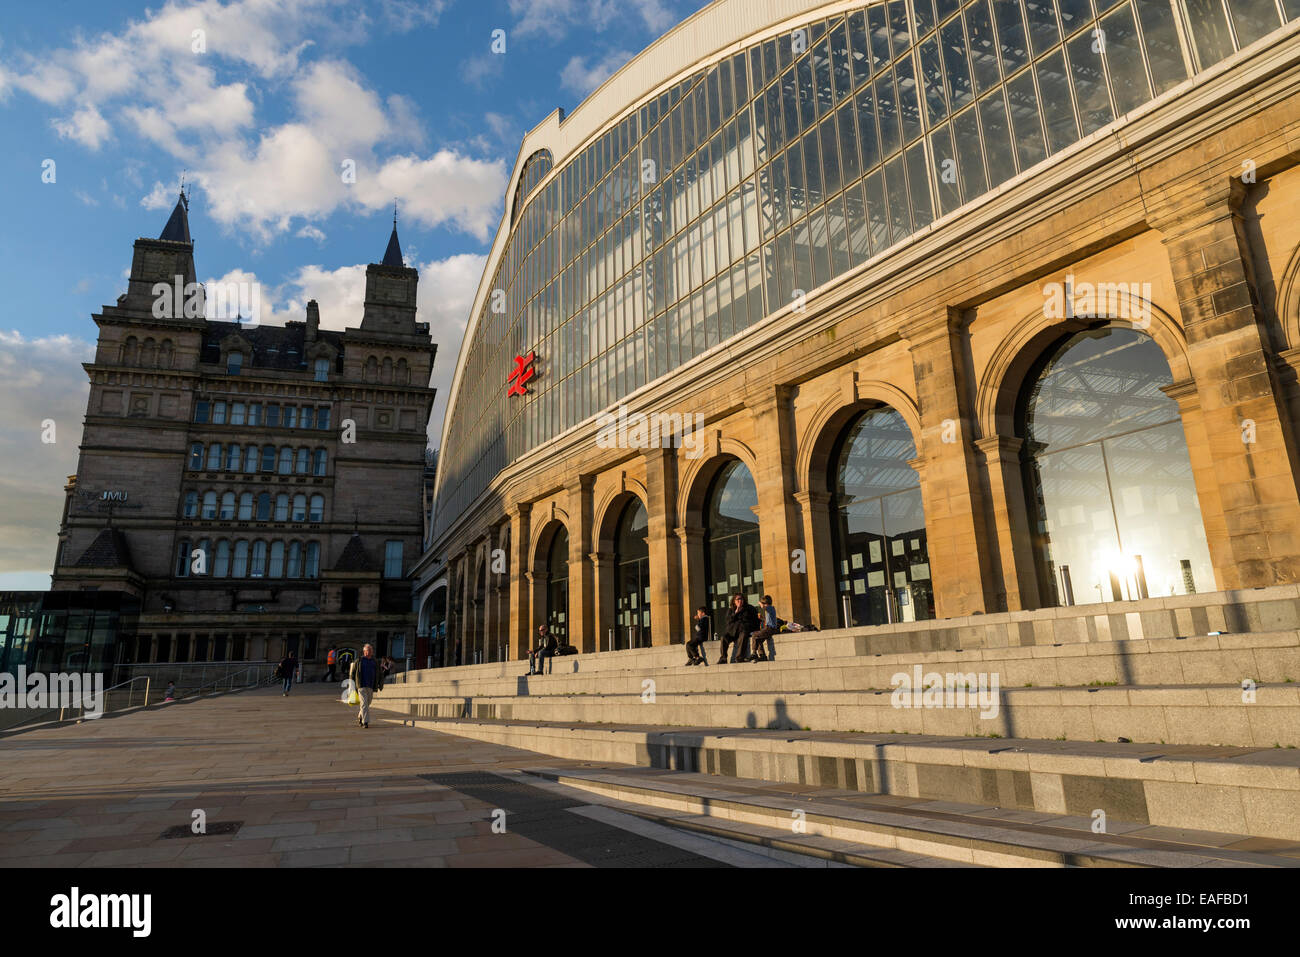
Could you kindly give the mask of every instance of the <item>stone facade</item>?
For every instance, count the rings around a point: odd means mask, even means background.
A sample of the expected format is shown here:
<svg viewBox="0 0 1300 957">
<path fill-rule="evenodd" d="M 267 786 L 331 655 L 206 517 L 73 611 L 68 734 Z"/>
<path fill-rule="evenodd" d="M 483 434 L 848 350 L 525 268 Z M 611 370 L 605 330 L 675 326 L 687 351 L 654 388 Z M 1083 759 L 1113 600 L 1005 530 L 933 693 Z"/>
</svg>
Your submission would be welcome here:
<svg viewBox="0 0 1300 957">
<path fill-rule="evenodd" d="M 827 474 L 834 445 L 857 414 L 879 405 L 895 410 L 908 425 L 915 444 L 937 618 L 956 618 L 1051 605 L 1033 555 L 1035 520 L 1027 497 L 1017 403 L 1045 353 L 1071 331 L 1136 325 L 1159 346 L 1174 380 L 1162 390 L 1177 402 L 1215 581 L 1198 590 L 1249 588 L 1300 582 L 1300 385 L 1300 97 L 1300 45 L 1289 27 L 1033 169 L 859 268 L 808 294 L 806 309 L 786 307 L 624 400 L 631 411 L 704 413 L 704 452 L 600 448 L 593 419 L 513 461 L 432 546 L 449 566 L 449 632 L 461 646 L 460 662 L 522 656 L 546 610 L 544 558 L 552 535 L 563 527 L 569 540 L 568 639 L 582 652 L 602 650 L 615 613 L 609 545 L 623 506 L 634 496 L 647 507 L 653 643 L 680 643 L 705 592 L 704 510 L 711 481 L 729 461 L 740 460 L 755 478 L 764 583 L 784 617 L 834 628 L 838 613 Z M 1045 307 L 1045 288 L 1068 280 L 1076 284 L 1142 283 L 1144 320 L 1137 324 L 1124 309 L 1088 318 L 1058 317 Z M 491 569 L 496 548 L 507 560 Z"/>
<path fill-rule="evenodd" d="M 378 641 L 384 654 L 391 636 L 413 637 L 410 585 L 402 577 L 422 551 L 426 427 L 434 392 L 427 387 L 436 350 L 425 323 L 415 322 L 417 271 L 403 267 L 394 231 L 385 263 L 368 266 L 364 317 L 359 326 L 339 332 L 321 329 L 317 303 L 309 302 L 305 318 L 279 327 L 204 319 L 202 305 L 192 318 L 159 318 L 153 284 L 195 277 L 184 198 L 161 238 L 136 240 L 128 293 L 93 317 L 100 330 L 95 360 L 86 366 L 91 385 L 77 475 L 70 477 L 53 582 L 54 590 L 120 590 L 141 603 L 135 636 L 118 641 L 116 662 L 275 660 L 292 646 L 306 659 L 323 661 L 327 648 Z"/>
</svg>

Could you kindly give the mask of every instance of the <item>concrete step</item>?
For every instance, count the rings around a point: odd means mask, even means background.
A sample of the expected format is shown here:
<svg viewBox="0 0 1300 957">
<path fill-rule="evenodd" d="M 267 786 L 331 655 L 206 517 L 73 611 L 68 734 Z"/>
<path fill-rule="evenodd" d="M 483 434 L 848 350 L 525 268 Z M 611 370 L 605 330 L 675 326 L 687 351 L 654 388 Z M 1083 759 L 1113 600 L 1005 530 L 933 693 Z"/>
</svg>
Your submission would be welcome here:
<svg viewBox="0 0 1300 957">
<path fill-rule="evenodd" d="M 980 866 L 1093 867 L 1300 867 L 1300 845 L 1261 851 L 1257 841 L 1238 835 L 1186 831 L 1175 833 L 1147 826 L 1111 827 L 1104 833 L 1094 833 L 1091 819 L 1047 814 L 1027 815 L 999 808 L 937 801 L 900 800 L 886 795 L 867 796 L 840 790 L 805 787 L 791 788 L 765 782 L 641 768 L 600 767 L 557 770 L 531 769 L 527 774 L 646 809 L 639 814 L 657 823 L 780 852 L 814 856 L 839 863 L 861 866 L 934 866 L 941 863 Z"/>
<path fill-rule="evenodd" d="M 394 710 L 380 697 L 375 707 L 394 721 L 564 758 L 688 771 L 922 799 L 986 804 L 1015 810 L 1091 818 L 1098 811 L 1111 821 L 1248 835 L 1290 843 L 1300 841 L 1300 750 L 1011 739 L 708 727 L 666 729 L 658 725 L 533 722 L 456 718 L 418 718 Z"/>
<path fill-rule="evenodd" d="M 870 654 L 858 654 L 855 640 L 777 636 L 777 661 L 717 666 L 720 642 L 707 644 L 709 667 L 686 667 L 684 649 L 678 645 L 649 654 L 610 653 L 596 670 L 581 655 L 554 659 L 552 673 L 527 677 L 525 664 L 516 662 L 466 668 L 420 670 L 389 686 L 395 694 L 413 696 L 488 696 L 593 693 L 642 693 L 646 679 L 653 679 L 659 692 L 818 691 L 892 689 L 898 673 L 911 675 L 918 664 L 924 672 L 997 675 L 1001 688 L 1106 685 L 1239 685 L 1244 681 L 1275 684 L 1300 682 L 1300 631 L 1285 631 L 1067 644 Z"/>
<path fill-rule="evenodd" d="M 1246 695 L 1236 686 L 1099 687 L 1083 688 L 1003 688 L 982 696 L 975 687 L 957 686 L 950 695 L 936 694 L 933 699 L 883 691 L 833 691 L 763 690 L 741 692 L 665 691 L 681 682 L 655 681 L 654 692 L 612 693 L 599 691 L 518 696 L 474 695 L 405 697 L 385 689 L 381 696 L 384 706 L 424 718 L 493 718 L 516 721 L 602 723 L 668 726 L 798 729 L 1005 738 L 1129 741 L 1157 744 L 1300 748 L 1300 684 L 1263 685 Z M 781 673 L 775 672 L 768 683 L 780 686 Z"/>
</svg>

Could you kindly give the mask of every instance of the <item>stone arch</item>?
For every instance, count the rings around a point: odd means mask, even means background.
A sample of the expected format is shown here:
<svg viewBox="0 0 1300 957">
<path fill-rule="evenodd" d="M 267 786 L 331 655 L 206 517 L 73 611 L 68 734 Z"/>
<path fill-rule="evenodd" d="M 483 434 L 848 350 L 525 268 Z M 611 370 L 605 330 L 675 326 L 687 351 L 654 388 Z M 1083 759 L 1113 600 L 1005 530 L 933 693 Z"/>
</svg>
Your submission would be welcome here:
<svg viewBox="0 0 1300 957">
<path fill-rule="evenodd" d="M 555 515 L 541 523 L 533 535 L 529 550 L 529 562 L 526 570 L 536 575 L 545 573 L 547 556 L 553 540 L 557 532 L 563 528 L 566 534 L 571 534 L 568 527 L 568 517 L 557 509 Z"/>
<path fill-rule="evenodd" d="M 593 551 L 603 553 L 612 551 L 614 533 L 623 510 L 629 501 L 636 498 L 649 510 L 649 497 L 645 486 L 638 480 L 625 477 L 622 486 L 609 490 L 594 510 L 593 523 L 594 536 Z"/>
<path fill-rule="evenodd" d="M 860 413 L 877 406 L 889 406 L 901 415 L 911 431 L 916 449 L 922 450 L 920 413 L 914 400 L 897 386 L 878 380 L 856 383 L 852 397 L 842 393 L 829 396 L 815 411 L 798 444 L 795 478 L 799 491 L 822 491 L 830 454 L 838 438 L 850 421 Z"/>
<path fill-rule="evenodd" d="M 139 342 L 136 336 L 131 335 L 124 340 L 121 353 L 121 364 L 129 366 L 137 365 L 139 357 Z"/>
<path fill-rule="evenodd" d="M 364 366 L 363 379 L 367 382 L 376 382 L 378 379 L 378 361 L 377 356 L 371 355 L 366 359 Z"/>
<path fill-rule="evenodd" d="M 713 479 L 725 464 L 734 459 L 741 461 L 754 476 L 758 476 L 757 457 L 746 444 L 737 440 L 724 438 L 715 433 L 713 441 L 706 446 L 706 453 L 697 459 L 689 460 L 680 481 L 677 526 L 702 528 L 702 516 L 704 501 Z"/>
<path fill-rule="evenodd" d="M 1079 318 L 1057 319 L 1046 317 L 1041 309 L 1031 313 L 1019 322 L 1012 334 L 1003 339 L 990 357 L 977 387 L 975 415 L 980 438 L 1015 435 L 1015 406 L 1029 370 L 1053 343 L 1070 334 L 1092 328 L 1131 326 L 1148 335 L 1160 348 L 1168 362 L 1175 385 L 1192 381 L 1186 338 L 1181 326 L 1167 312 L 1146 301 L 1131 297 L 1130 310 L 1145 309 L 1150 317 L 1146 329 L 1136 325 L 1132 320 L 1113 318 Z"/>
</svg>

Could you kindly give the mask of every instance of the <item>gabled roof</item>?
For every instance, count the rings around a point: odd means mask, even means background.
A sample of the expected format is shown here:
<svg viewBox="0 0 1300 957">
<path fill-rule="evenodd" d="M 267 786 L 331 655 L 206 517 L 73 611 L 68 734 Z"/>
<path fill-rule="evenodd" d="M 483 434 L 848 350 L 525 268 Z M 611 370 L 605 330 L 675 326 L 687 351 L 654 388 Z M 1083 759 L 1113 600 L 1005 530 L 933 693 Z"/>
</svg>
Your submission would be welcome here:
<svg viewBox="0 0 1300 957">
<path fill-rule="evenodd" d="M 188 221 L 188 206 L 186 198 L 182 192 L 161 234 L 158 239 L 192 244 Z"/>
<path fill-rule="evenodd" d="M 377 570 L 370 557 L 359 534 L 354 532 L 332 570 L 346 572 L 369 572 Z"/>
<path fill-rule="evenodd" d="M 114 568 L 118 567 L 133 568 L 125 535 L 116 528 L 109 527 L 100 531 L 91 544 L 76 562 L 76 567 Z"/>
</svg>

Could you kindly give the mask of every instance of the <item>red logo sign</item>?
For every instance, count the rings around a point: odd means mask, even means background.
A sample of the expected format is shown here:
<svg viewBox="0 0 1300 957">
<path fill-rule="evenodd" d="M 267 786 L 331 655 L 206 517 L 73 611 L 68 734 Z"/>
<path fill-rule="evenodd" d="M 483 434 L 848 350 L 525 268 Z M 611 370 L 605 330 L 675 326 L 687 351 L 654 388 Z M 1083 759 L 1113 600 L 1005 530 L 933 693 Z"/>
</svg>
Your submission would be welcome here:
<svg viewBox="0 0 1300 957">
<path fill-rule="evenodd" d="M 514 369 L 509 376 L 507 381 L 511 384 L 507 392 L 507 396 L 528 394 L 526 384 L 536 373 L 533 365 L 535 358 L 535 352 L 531 351 L 525 356 L 516 356 Z"/>
</svg>

